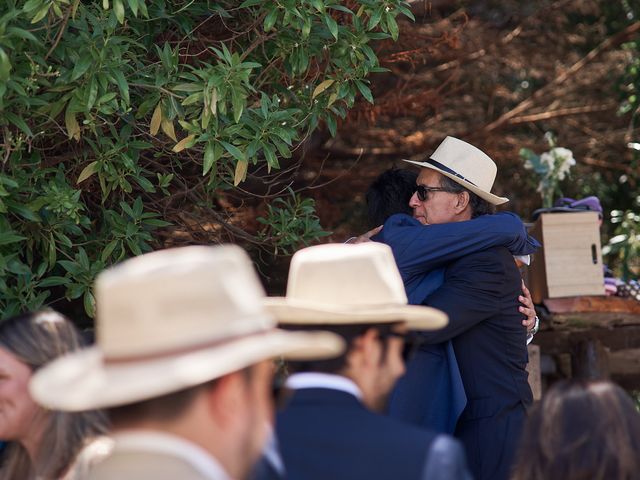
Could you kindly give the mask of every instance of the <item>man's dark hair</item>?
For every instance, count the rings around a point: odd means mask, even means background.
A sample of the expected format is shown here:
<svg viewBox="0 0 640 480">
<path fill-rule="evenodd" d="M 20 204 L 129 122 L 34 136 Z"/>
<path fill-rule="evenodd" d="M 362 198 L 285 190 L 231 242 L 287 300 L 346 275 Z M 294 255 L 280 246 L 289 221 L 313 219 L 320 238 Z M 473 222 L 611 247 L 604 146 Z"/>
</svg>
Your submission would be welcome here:
<svg viewBox="0 0 640 480">
<path fill-rule="evenodd" d="M 182 390 L 146 400 L 107 409 L 109 419 L 114 427 L 123 427 L 142 420 L 165 421 L 171 421 L 178 418 L 189 408 L 199 392 L 206 388 L 211 388 L 215 384 L 216 380 Z"/>
<path fill-rule="evenodd" d="M 366 198 L 370 227 L 373 228 L 383 224 L 389 216 L 398 213 L 412 214 L 412 210 L 409 206 L 409 201 L 416 188 L 416 180 L 418 175 L 415 171 L 406 169 L 397 169 L 395 167 L 384 172 L 377 177 L 370 186 L 366 194 Z"/>
<path fill-rule="evenodd" d="M 355 339 L 365 334 L 368 330 L 373 329 L 377 330 L 379 336 L 382 340 L 383 351 L 381 358 L 382 364 L 386 360 L 389 335 L 395 323 L 378 324 L 368 323 L 362 324 L 320 325 L 296 325 L 292 324 L 280 325 L 281 328 L 292 331 L 315 331 L 319 330 L 332 332 L 342 337 L 346 343 L 346 349 L 344 353 L 338 357 L 322 360 L 296 361 L 291 361 L 287 363 L 289 373 L 315 372 L 320 373 L 336 374 L 343 370 L 347 365 L 347 356 L 352 349 Z"/>
<path fill-rule="evenodd" d="M 440 186 L 454 193 L 460 193 L 467 191 L 470 196 L 470 200 L 472 219 L 482 215 L 495 213 L 495 206 L 464 187 L 450 178 L 442 174 L 441 177 Z"/>
<path fill-rule="evenodd" d="M 141 401 L 107 409 L 107 414 L 113 426 L 118 427 L 125 427 L 141 420 L 164 421 L 162 422 L 171 421 L 180 417 L 189 408 L 200 391 L 214 388 L 219 379 L 215 379 L 208 382 L 178 391 L 169 393 L 164 395 Z M 253 373 L 253 366 L 249 366 L 239 371 L 247 381 L 251 380 Z"/>
</svg>

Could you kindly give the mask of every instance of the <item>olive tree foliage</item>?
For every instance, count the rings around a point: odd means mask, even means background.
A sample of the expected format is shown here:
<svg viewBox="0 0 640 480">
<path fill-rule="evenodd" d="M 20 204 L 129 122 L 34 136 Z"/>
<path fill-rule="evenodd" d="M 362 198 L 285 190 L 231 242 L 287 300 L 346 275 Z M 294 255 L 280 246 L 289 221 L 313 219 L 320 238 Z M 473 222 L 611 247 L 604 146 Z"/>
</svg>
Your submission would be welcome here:
<svg viewBox="0 0 640 480">
<path fill-rule="evenodd" d="M 115 262 L 162 246 L 172 228 L 200 222 L 217 222 L 245 240 L 287 252 L 323 234 L 311 201 L 284 187 L 278 194 L 257 192 L 269 201 L 266 218 L 258 219 L 261 230 L 249 234 L 229 220 L 229 202 L 220 199 L 235 192 L 251 196 L 246 179 L 272 176 L 319 124 L 335 134 L 337 123 L 360 96 L 373 102 L 367 76 L 382 70 L 372 46 L 376 40 L 398 37 L 397 15 L 413 16 L 402 0 L 249 0 L 243 1 L 167 0 L 2 0 L 0 7 L 0 256 L 0 308 L 2 317 L 66 299 L 83 299 L 86 312 L 92 316 L 95 307 L 90 287 L 97 273 Z"/>
</svg>

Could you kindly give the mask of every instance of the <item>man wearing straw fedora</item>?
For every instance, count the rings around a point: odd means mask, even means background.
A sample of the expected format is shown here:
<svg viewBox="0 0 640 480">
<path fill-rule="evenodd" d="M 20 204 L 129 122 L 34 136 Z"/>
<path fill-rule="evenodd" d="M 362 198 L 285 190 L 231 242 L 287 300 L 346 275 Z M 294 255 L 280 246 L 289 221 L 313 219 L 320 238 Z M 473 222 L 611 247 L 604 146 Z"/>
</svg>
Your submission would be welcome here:
<svg viewBox="0 0 640 480">
<path fill-rule="evenodd" d="M 304 358 L 335 356 L 344 349 L 341 339 L 328 333 L 293 333 L 276 329 L 272 318 L 263 308 L 263 291 L 246 252 L 237 246 L 189 247 L 159 251 L 128 260 L 98 276 L 95 288 L 97 307 L 97 345 L 56 361 L 37 373 L 30 387 L 34 398 L 49 408 L 70 411 L 106 408 L 113 423 L 114 452 L 90 473 L 89 479 L 141 479 L 220 480 L 245 478 L 261 451 L 271 414 L 270 388 L 272 367 L 268 359 L 281 355 Z"/>
<path fill-rule="evenodd" d="M 451 437 L 421 429 L 375 413 L 383 410 L 389 393 L 405 369 L 401 355 L 407 330 L 433 330 L 446 326 L 447 316 L 430 307 L 408 305 L 402 282 L 389 247 L 378 242 L 358 245 L 330 244 L 301 249 L 292 257 L 286 297 L 267 298 L 267 308 L 285 329 L 303 331 L 321 328 L 341 335 L 347 344 L 347 352 L 334 360 L 291 362 L 289 367 L 292 374 L 284 384 L 290 395 L 276 420 L 276 435 L 288 479 L 320 480 L 419 479 L 469 479 L 461 446 Z"/>
<path fill-rule="evenodd" d="M 526 332 L 522 327 L 518 304 L 522 283 L 514 260 L 507 248 L 497 246 L 469 254 L 452 262 L 446 267 L 443 285 L 425 299 L 423 303 L 442 310 L 449 314 L 450 324 L 439 331 L 423 333 L 422 338 L 429 343 L 452 342 L 468 403 L 457 422 L 455 434 L 464 444 L 472 473 L 477 480 L 502 480 L 507 478 L 527 408 L 533 400 L 525 368 L 527 363 Z M 495 206 L 505 203 L 509 200 L 491 193 L 497 170 L 495 163 L 481 150 L 459 139 L 447 137 L 427 160 L 408 162 L 422 167 L 417 180 L 416 191 L 410 200 L 414 218 L 424 225 L 444 224 L 468 220 L 494 211 Z M 406 236 L 392 235 L 388 231 L 383 240 L 391 246 L 397 256 L 407 248 Z M 415 250 L 429 246 L 413 244 Z M 423 229 L 419 224 L 412 229 Z M 415 271 L 417 276 L 425 273 Z"/>
<path fill-rule="evenodd" d="M 470 253 L 497 246 L 505 246 L 515 255 L 531 254 L 536 249 L 537 241 L 529 236 L 522 221 L 511 212 L 502 212 L 491 215 L 483 215 L 468 221 L 433 225 L 425 228 L 413 217 L 409 202 L 415 192 L 418 172 L 393 168 L 382 173 L 369 187 L 366 197 L 372 227 L 384 224 L 384 228 L 371 240 L 388 241 L 394 248 L 394 256 L 405 285 L 405 289 L 410 304 L 419 305 L 444 282 L 444 266 Z M 422 344 L 407 362 L 407 372 L 397 383 L 389 403 L 389 416 L 440 432 L 453 434 L 458 420 L 466 405 L 467 400 L 451 340 L 436 344 Z M 533 330 L 535 323 L 535 310 L 527 289 L 523 285 L 523 296 L 520 312 L 528 318 L 522 321 L 523 325 Z M 433 395 L 433 388 L 437 385 L 438 395 Z"/>
</svg>

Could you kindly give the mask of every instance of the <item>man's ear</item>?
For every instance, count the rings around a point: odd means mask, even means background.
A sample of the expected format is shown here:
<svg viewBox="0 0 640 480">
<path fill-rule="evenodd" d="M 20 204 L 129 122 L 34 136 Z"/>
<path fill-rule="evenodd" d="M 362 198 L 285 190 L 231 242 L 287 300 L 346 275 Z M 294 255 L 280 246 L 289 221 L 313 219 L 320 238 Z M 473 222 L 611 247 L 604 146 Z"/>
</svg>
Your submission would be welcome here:
<svg viewBox="0 0 640 480">
<path fill-rule="evenodd" d="M 217 379 L 213 385 L 205 387 L 205 393 L 207 406 L 218 422 L 225 424 L 232 422 L 234 417 L 239 414 L 238 409 L 243 407 L 242 396 L 245 392 L 245 380 L 241 372 L 233 372 Z"/>
<path fill-rule="evenodd" d="M 457 198 L 455 206 L 455 209 L 456 213 L 461 213 L 469 206 L 470 200 L 470 196 L 469 192 L 465 191 L 464 191 L 457 194 Z"/>
<path fill-rule="evenodd" d="M 376 357 L 376 349 L 378 346 L 378 331 L 374 328 L 369 328 L 366 332 L 355 340 L 355 344 L 358 345 L 359 350 L 362 355 L 363 361 L 366 364 L 373 363 L 377 363 L 378 359 Z"/>
</svg>

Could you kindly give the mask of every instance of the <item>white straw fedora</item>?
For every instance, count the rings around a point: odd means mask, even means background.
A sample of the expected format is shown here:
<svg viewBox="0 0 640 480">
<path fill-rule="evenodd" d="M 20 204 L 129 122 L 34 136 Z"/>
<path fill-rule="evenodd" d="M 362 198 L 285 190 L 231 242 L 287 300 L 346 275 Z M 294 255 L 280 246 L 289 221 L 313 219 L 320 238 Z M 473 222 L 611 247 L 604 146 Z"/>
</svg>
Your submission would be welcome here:
<svg viewBox="0 0 640 480">
<path fill-rule="evenodd" d="M 340 355 L 344 348 L 342 340 L 326 331 L 304 334 L 275 329 L 275 320 L 263 308 L 264 292 L 248 256 L 240 247 L 230 245 L 213 247 L 196 246 L 164 250 L 136 257 L 100 274 L 95 285 L 97 308 L 96 345 L 58 359 L 35 374 L 30 385 L 32 396 L 47 408 L 75 411 L 116 406 L 148 399 L 204 383 L 262 360 L 282 355 L 297 359 L 324 358 Z"/>
<path fill-rule="evenodd" d="M 434 170 L 448 177 L 492 204 L 499 205 L 510 201 L 505 197 L 500 197 L 490 193 L 494 183 L 497 171 L 497 166 L 489 156 L 476 147 L 454 137 L 447 136 L 427 160 L 421 161 L 403 160 L 409 163 Z"/>
<path fill-rule="evenodd" d="M 286 297 L 267 297 L 265 305 L 281 324 L 329 325 L 363 323 L 385 323 L 405 321 L 410 329 L 423 330 L 439 329 L 447 325 L 449 319 L 445 313 L 430 307 L 408 305 L 403 283 L 389 245 L 372 242 L 359 244 L 328 244 L 310 247 L 300 250 L 291 258 Z"/>
</svg>

